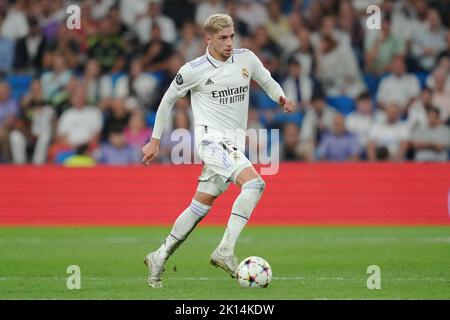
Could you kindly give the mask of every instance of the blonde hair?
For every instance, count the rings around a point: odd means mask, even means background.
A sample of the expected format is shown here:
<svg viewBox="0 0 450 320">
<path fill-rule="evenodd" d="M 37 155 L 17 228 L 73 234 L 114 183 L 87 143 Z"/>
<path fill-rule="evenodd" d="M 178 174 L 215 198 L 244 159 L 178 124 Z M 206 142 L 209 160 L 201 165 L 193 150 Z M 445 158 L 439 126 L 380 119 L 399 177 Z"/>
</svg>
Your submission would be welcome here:
<svg viewBox="0 0 450 320">
<path fill-rule="evenodd" d="M 233 21 L 231 17 L 227 14 L 213 14 L 207 18 L 204 24 L 204 29 L 206 33 L 216 33 L 227 27 L 233 27 Z"/>
</svg>

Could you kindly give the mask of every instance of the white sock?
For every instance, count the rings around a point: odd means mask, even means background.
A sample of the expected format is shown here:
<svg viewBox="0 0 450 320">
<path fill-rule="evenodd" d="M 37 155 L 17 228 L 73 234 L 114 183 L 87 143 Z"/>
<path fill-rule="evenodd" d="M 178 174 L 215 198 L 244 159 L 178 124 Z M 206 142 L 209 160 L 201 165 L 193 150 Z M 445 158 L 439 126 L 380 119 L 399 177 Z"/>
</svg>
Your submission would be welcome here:
<svg viewBox="0 0 450 320">
<path fill-rule="evenodd" d="M 210 211 L 211 206 L 206 205 L 199 202 L 193 199 L 190 206 L 183 211 L 176 220 L 170 233 L 164 242 L 161 246 L 157 251 L 158 256 L 165 261 L 181 244 L 188 236 L 195 227 L 206 215 Z"/>
<path fill-rule="evenodd" d="M 238 238 L 248 221 L 253 211 L 260 199 L 265 187 L 264 181 L 260 178 L 255 178 L 243 184 L 241 192 L 235 201 L 232 208 L 232 212 L 228 221 L 227 227 L 219 246 L 219 252 L 226 256 L 233 254 L 235 245 Z"/>
</svg>

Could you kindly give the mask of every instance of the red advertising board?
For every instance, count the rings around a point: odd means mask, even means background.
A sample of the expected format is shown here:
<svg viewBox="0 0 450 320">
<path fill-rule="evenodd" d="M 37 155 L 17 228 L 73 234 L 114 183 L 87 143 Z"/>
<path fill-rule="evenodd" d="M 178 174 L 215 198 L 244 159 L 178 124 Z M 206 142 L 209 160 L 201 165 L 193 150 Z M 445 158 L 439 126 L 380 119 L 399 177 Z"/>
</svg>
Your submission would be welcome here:
<svg viewBox="0 0 450 320">
<path fill-rule="evenodd" d="M 263 176 L 267 184 L 266 190 L 249 223 L 255 225 L 331 224 L 358 225 L 434 225 L 441 224 L 450 225 L 450 163 L 440 164 L 370 164 L 366 163 L 350 164 L 322 164 L 282 163 L 277 175 Z M 0 225 L 169 225 L 188 206 L 196 189 L 196 180 L 201 170 L 201 165 L 183 165 L 179 166 L 155 164 L 149 167 L 124 167 L 100 166 L 93 168 L 67 168 L 56 166 L 0 166 Z M 231 185 L 229 190 L 217 200 L 209 214 L 202 223 L 207 224 L 226 224 L 233 202 L 239 191 L 237 187 Z"/>
</svg>

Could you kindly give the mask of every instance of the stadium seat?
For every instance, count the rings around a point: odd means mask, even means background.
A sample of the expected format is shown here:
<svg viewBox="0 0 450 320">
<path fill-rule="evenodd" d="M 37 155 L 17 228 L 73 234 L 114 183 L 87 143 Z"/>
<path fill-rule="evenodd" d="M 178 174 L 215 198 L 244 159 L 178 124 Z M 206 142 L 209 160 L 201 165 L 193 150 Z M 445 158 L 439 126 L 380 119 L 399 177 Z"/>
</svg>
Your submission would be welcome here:
<svg viewBox="0 0 450 320">
<path fill-rule="evenodd" d="M 352 112 L 356 109 L 355 102 L 352 98 L 345 96 L 338 96 L 334 97 L 327 97 L 326 101 L 327 101 L 328 104 L 336 109 L 341 113 L 345 115 L 347 115 Z"/>
<path fill-rule="evenodd" d="M 162 83 L 165 79 L 167 76 L 166 72 L 162 71 L 157 71 L 159 72 L 153 72 L 147 73 L 150 75 L 156 78 L 158 82 L 158 83 Z"/>
<path fill-rule="evenodd" d="M 272 121 L 275 124 L 279 124 L 294 123 L 300 126 L 303 120 L 304 114 L 301 112 L 297 111 L 297 112 L 290 113 L 278 112 L 274 117 Z"/>
<path fill-rule="evenodd" d="M 15 99 L 20 100 L 24 94 L 28 91 L 33 78 L 32 77 L 31 75 L 25 74 L 22 74 L 18 75 L 11 75 L 7 76 L 7 79 L 6 79 L 9 84 L 11 88 L 11 94 Z"/>
<path fill-rule="evenodd" d="M 366 74 L 363 74 L 363 79 L 368 89 L 371 96 L 375 97 L 380 83 L 382 79 L 388 75 L 389 75 L 389 73 L 385 73 L 382 75 L 378 77 L 374 75 L 368 73 L 364 73 Z"/>
<path fill-rule="evenodd" d="M 110 75 L 112 83 L 112 86 L 115 87 L 117 80 L 122 76 L 126 74 L 125 72 L 118 72 L 114 73 L 111 73 Z"/>
<path fill-rule="evenodd" d="M 147 113 L 145 117 L 146 121 L 146 125 L 149 127 L 153 128 L 155 121 L 156 116 L 156 112 L 152 111 L 152 112 Z"/>
<path fill-rule="evenodd" d="M 375 96 L 378 89 L 379 81 L 378 77 L 372 75 L 367 73 L 366 72 L 363 76 L 364 81 L 368 89 L 371 96 Z"/>
<path fill-rule="evenodd" d="M 429 75 L 429 73 L 427 72 L 417 72 L 413 73 L 415 74 L 419 81 L 422 90 L 425 87 L 427 78 Z"/>
<path fill-rule="evenodd" d="M 74 155 L 76 153 L 72 150 L 68 151 L 64 151 L 57 153 L 55 160 L 55 163 L 58 164 L 62 165 L 66 159 Z"/>
<path fill-rule="evenodd" d="M 258 109 L 277 109 L 279 105 L 275 102 L 261 89 L 252 88 L 253 92 L 251 92 L 251 98 L 250 96 L 251 101 L 251 105 L 255 106 Z"/>
</svg>

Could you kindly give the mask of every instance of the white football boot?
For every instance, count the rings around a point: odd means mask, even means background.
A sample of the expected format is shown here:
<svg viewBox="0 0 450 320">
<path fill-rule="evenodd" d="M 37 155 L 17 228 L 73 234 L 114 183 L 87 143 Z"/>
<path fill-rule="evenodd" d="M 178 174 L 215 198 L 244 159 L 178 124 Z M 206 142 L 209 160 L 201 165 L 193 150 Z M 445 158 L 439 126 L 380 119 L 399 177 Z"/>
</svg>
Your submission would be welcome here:
<svg viewBox="0 0 450 320">
<path fill-rule="evenodd" d="M 161 276 L 164 270 L 164 261 L 161 260 L 156 258 L 156 252 L 151 252 L 145 257 L 144 262 L 146 266 L 147 266 L 149 271 L 148 280 L 148 285 L 154 288 L 161 288 L 163 287 L 162 283 Z"/>
<path fill-rule="evenodd" d="M 233 254 L 228 256 L 224 256 L 220 254 L 218 248 L 216 248 L 212 254 L 211 256 L 210 263 L 215 266 L 221 268 L 227 272 L 232 278 L 237 278 L 237 270 L 238 262 L 237 257 Z"/>
</svg>

